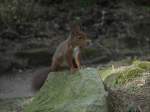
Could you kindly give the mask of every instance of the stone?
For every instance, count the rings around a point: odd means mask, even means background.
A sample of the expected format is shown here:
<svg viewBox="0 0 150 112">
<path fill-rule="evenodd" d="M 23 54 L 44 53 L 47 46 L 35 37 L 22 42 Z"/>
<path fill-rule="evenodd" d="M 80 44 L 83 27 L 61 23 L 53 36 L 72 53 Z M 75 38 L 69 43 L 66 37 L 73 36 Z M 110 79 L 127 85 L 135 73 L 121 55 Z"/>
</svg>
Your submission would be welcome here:
<svg viewBox="0 0 150 112">
<path fill-rule="evenodd" d="M 107 96 L 107 92 L 105 91 L 103 83 L 99 74 L 97 70 L 93 68 L 86 68 L 79 71 L 78 71 L 73 74 L 67 71 L 63 72 L 56 72 L 50 73 L 47 80 L 44 85 L 39 92 L 33 99 L 33 100 L 30 104 L 25 107 L 24 112 L 107 112 L 107 102 L 106 100 Z"/>
</svg>

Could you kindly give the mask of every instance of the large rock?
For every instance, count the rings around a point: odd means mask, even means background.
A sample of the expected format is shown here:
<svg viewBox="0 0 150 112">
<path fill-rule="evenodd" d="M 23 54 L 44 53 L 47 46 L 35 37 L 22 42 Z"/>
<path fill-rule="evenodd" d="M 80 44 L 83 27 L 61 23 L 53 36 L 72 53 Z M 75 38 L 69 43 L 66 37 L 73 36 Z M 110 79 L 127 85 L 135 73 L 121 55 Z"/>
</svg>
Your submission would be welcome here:
<svg viewBox="0 0 150 112">
<path fill-rule="evenodd" d="M 65 71 L 67 72 L 50 73 L 48 79 L 45 84 L 40 91 L 34 98 L 32 102 L 26 107 L 24 112 L 107 112 L 107 106 L 106 99 L 107 93 L 104 89 L 103 83 L 100 76 L 97 71 L 96 69 L 89 68 L 78 71 L 74 74 L 70 74 L 70 72 Z"/>
<path fill-rule="evenodd" d="M 128 66 L 116 67 L 112 69 L 108 68 L 107 70 L 101 71 L 101 77 L 106 79 L 104 81 L 107 86 L 109 92 L 109 96 L 108 99 L 110 112 L 149 112 L 150 110 L 150 87 L 150 62 L 148 61 L 134 61 L 132 65 Z"/>
</svg>

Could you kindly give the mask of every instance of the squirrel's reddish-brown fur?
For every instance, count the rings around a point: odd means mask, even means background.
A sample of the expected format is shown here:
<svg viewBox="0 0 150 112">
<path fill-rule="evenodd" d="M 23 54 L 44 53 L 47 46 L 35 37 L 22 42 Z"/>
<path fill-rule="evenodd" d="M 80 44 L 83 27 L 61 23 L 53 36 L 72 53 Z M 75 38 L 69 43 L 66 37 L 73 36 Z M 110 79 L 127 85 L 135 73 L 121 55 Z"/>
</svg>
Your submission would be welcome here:
<svg viewBox="0 0 150 112">
<path fill-rule="evenodd" d="M 39 90 L 45 81 L 49 72 L 52 71 L 56 71 L 60 70 L 63 63 L 63 62 L 67 62 L 68 65 L 71 71 L 74 71 L 76 69 L 80 69 L 81 65 L 80 56 L 80 49 L 86 47 L 90 42 L 90 41 L 87 36 L 87 34 L 80 30 L 80 29 L 79 25 L 77 25 L 73 27 L 69 36 L 66 40 L 61 43 L 60 43 L 55 52 L 52 58 L 52 62 L 50 68 L 43 71 L 42 71 L 35 76 L 33 80 L 33 88 L 37 90 L 38 88 Z"/>
</svg>

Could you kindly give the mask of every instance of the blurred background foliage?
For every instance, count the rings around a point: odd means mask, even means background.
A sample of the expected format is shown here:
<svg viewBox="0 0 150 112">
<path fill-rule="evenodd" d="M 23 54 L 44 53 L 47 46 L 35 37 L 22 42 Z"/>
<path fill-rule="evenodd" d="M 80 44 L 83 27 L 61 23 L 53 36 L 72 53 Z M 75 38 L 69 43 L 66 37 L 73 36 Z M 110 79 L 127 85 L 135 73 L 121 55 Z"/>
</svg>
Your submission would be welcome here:
<svg viewBox="0 0 150 112">
<path fill-rule="evenodd" d="M 50 57 L 46 57 L 52 55 L 57 45 L 66 38 L 70 30 L 70 24 L 75 20 L 80 22 L 83 30 L 86 32 L 93 41 L 93 45 L 91 49 L 84 54 L 85 59 L 87 54 L 92 54 L 88 56 L 87 61 L 89 58 L 94 59 L 96 63 L 106 62 L 112 60 L 117 60 L 123 58 L 145 57 L 149 59 L 150 39 L 150 31 L 149 33 L 150 25 L 150 4 L 149 0 L 70 0 L 6 0 L 0 0 L 0 58 L 1 56 L 0 62 L 2 63 L 8 61 L 6 68 L 11 68 L 15 66 L 24 68 L 30 65 L 32 66 L 41 65 L 48 65 L 50 62 Z M 32 55 L 38 55 L 38 52 L 40 56 L 37 59 L 33 58 L 31 60 Z M 44 52 L 43 58 L 43 62 L 39 61 L 41 58 L 41 52 Z M 25 56 L 21 57 L 24 53 L 25 53 Z M 1 63 L 0 66 L 4 66 Z M 33 51 L 33 53 L 30 52 Z"/>
</svg>

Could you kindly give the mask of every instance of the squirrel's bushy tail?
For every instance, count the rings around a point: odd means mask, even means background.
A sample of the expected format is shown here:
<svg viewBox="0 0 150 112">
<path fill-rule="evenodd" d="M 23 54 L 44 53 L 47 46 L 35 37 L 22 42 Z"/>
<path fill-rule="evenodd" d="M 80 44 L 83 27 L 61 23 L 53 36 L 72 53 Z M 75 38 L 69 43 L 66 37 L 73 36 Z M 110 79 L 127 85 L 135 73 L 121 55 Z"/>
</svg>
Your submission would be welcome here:
<svg viewBox="0 0 150 112">
<path fill-rule="evenodd" d="M 33 78 L 32 81 L 32 88 L 35 90 L 39 90 L 43 85 L 46 80 L 48 75 L 50 71 L 50 68 L 46 68 L 42 70 L 37 73 L 36 74 Z"/>
</svg>

